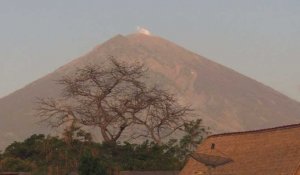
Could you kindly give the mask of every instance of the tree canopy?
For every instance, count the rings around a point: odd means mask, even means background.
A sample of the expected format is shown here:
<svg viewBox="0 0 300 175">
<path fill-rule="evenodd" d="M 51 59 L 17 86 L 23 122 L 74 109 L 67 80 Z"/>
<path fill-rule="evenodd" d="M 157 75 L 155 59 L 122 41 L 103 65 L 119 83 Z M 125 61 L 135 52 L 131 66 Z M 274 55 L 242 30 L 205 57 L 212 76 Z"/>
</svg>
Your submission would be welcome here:
<svg viewBox="0 0 300 175">
<path fill-rule="evenodd" d="M 79 124 L 87 126 L 98 127 L 105 142 L 115 142 L 119 140 L 123 133 L 127 130 L 131 129 L 130 138 L 144 137 L 151 139 L 155 142 L 160 144 L 163 139 L 171 135 L 179 129 L 182 129 L 187 118 L 194 111 L 188 106 L 179 104 L 174 94 L 172 94 L 156 85 L 149 85 L 146 83 L 147 77 L 147 68 L 142 64 L 137 62 L 131 63 L 120 62 L 115 59 L 111 58 L 108 64 L 100 65 L 90 65 L 77 69 L 74 73 L 64 77 L 58 81 L 63 87 L 62 96 L 56 99 L 50 98 L 39 99 L 38 115 L 46 120 L 51 126 L 56 127 L 69 123 L 75 120 Z"/>
<path fill-rule="evenodd" d="M 187 133 L 183 136 L 181 140 L 170 140 L 166 143 L 158 144 L 147 140 L 140 144 L 134 144 L 126 142 L 121 144 L 108 142 L 100 143 L 93 142 L 85 131 L 74 125 L 71 129 L 65 130 L 61 137 L 46 136 L 41 134 L 39 135 L 33 135 L 22 142 L 15 142 L 8 146 L 0 157 L 0 171 L 15 171 L 30 172 L 34 175 L 48 174 L 50 175 L 63 174 L 67 174 L 71 172 L 78 172 L 85 175 L 102 174 L 111 174 L 114 170 L 127 171 L 157 171 L 180 170 L 183 166 L 186 160 L 187 156 L 192 150 L 188 150 L 186 146 L 192 138 L 197 137 L 199 142 L 206 132 L 199 132 L 195 135 L 186 128 Z M 200 131 L 203 127 L 197 122 L 187 125 L 194 126 L 195 130 Z"/>
</svg>

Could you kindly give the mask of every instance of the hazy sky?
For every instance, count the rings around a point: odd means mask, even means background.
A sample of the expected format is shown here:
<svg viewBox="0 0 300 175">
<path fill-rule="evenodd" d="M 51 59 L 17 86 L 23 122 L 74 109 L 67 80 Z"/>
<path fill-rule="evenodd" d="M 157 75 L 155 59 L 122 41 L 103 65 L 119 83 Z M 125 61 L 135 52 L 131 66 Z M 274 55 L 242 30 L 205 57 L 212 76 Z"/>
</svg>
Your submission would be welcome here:
<svg viewBox="0 0 300 175">
<path fill-rule="evenodd" d="M 144 26 L 154 34 L 173 41 L 182 46 L 210 59 L 223 64 L 274 88 L 295 99 L 300 99 L 300 0 L 190 0 L 186 1 L 180 0 L 110 0 L 104 1 L 96 0 L 0 0 L 0 97 L 8 94 L 22 87 L 32 81 L 54 70 L 60 66 L 87 52 L 97 45 L 117 34 L 127 34 L 135 32 L 136 26 Z"/>
</svg>

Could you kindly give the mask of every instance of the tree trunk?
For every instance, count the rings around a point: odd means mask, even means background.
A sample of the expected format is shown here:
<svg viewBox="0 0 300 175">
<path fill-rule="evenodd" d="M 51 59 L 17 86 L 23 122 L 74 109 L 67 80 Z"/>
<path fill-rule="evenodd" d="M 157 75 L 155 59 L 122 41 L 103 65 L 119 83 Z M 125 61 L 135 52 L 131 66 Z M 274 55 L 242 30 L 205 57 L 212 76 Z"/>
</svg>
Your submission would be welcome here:
<svg viewBox="0 0 300 175">
<path fill-rule="evenodd" d="M 111 142 L 111 139 L 108 135 L 105 128 L 101 127 L 100 126 L 101 133 L 103 138 L 105 142 Z"/>
</svg>

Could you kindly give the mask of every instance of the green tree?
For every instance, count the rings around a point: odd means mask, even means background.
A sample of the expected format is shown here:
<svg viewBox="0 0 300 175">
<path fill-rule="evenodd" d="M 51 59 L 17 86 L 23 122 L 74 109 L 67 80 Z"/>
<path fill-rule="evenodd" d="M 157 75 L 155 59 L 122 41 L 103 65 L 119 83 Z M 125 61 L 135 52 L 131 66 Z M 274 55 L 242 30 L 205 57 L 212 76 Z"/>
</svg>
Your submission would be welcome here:
<svg viewBox="0 0 300 175">
<path fill-rule="evenodd" d="M 184 130 L 183 130 L 185 134 L 184 135 L 179 141 L 178 149 L 177 153 L 179 158 L 183 160 L 183 162 L 185 162 L 188 155 L 196 150 L 197 147 L 203 140 L 207 135 L 208 133 L 208 129 L 202 125 L 202 120 L 200 119 L 196 119 L 198 120 L 188 122 L 184 124 Z"/>
<path fill-rule="evenodd" d="M 43 134 L 39 134 L 39 135 L 34 134 L 23 142 L 15 142 L 7 147 L 5 150 L 4 155 L 7 156 L 13 157 L 17 157 L 24 160 L 26 159 L 31 160 L 35 160 L 39 158 L 41 156 L 42 152 L 41 147 L 42 149 L 42 144 L 44 141 L 45 137 Z"/>
<path fill-rule="evenodd" d="M 107 168 L 108 167 L 104 166 L 103 162 L 101 162 L 99 158 L 95 158 L 90 152 L 86 152 L 81 158 L 80 160 L 79 169 L 78 167 L 79 173 L 81 175 L 107 175 Z"/>
<path fill-rule="evenodd" d="M 51 175 L 56 174 L 66 174 L 70 172 L 79 171 L 83 174 L 101 173 L 104 174 L 111 170 L 143 170 L 147 171 L 156 170 L 179 170 L 184 165 L 187 155 L 194 150 L 204 137 L 206 133 L 205 129 L 201 124 L 201 120 L 197 120 L 185 124 L 185 129 L 186 133 L 181 140 L 170 140 L 166 143 L 159 144 L 155 142 L 147 140 L 140 144 L 133 144 L 126 142 L 121 144 L 119 143 L 105 142 L 101 144 L 92 141 L 89 134 L 81 130 L 77 127 L 73 126 L 65 130 L 62 138 L 50 136 L 38 135 L 33 135 L 22 142 L 16 142 L 10 145 L 1 156 L 0 165 L 0 170 L 13 171 L 31 171 L 34 175 L 47 174 Z"/>
<path fill-rule="evenodd" d="M 21 158 L 3 158 L 5 159 L 1 160 L 0 169 L 0 171 L 6 171 L 23 172 L 29 172 L 33 170 L 35 166 L 34 164 L 29 161 L 20 159 Z"/>
</svg>

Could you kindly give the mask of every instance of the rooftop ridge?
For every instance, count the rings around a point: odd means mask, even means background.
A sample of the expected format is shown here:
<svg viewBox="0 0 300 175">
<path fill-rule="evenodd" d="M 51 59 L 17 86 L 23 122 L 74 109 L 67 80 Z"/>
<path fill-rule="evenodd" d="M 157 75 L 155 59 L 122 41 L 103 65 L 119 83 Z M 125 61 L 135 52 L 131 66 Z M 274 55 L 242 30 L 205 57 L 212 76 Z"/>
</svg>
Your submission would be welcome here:
<svg viewBox="0 0 300 175">
<path fill-rule="evenodd" d="M 231 132 L 218 134 L 214 134 L 207 137 L 207 139 L 210 138 L 214 137 L 218 137 L 234 135 L 235 135 L 252 134 L 265 132 L 269 132 L 288 129 L 294 128 L 298 128 L 299 127 L 300 129 L 300 123 L 296 123 L 298 124 L 293 124 L 280 126 L 276 127 L 260 129 L 247 131 L 235 132 Z"/>
</svg>

